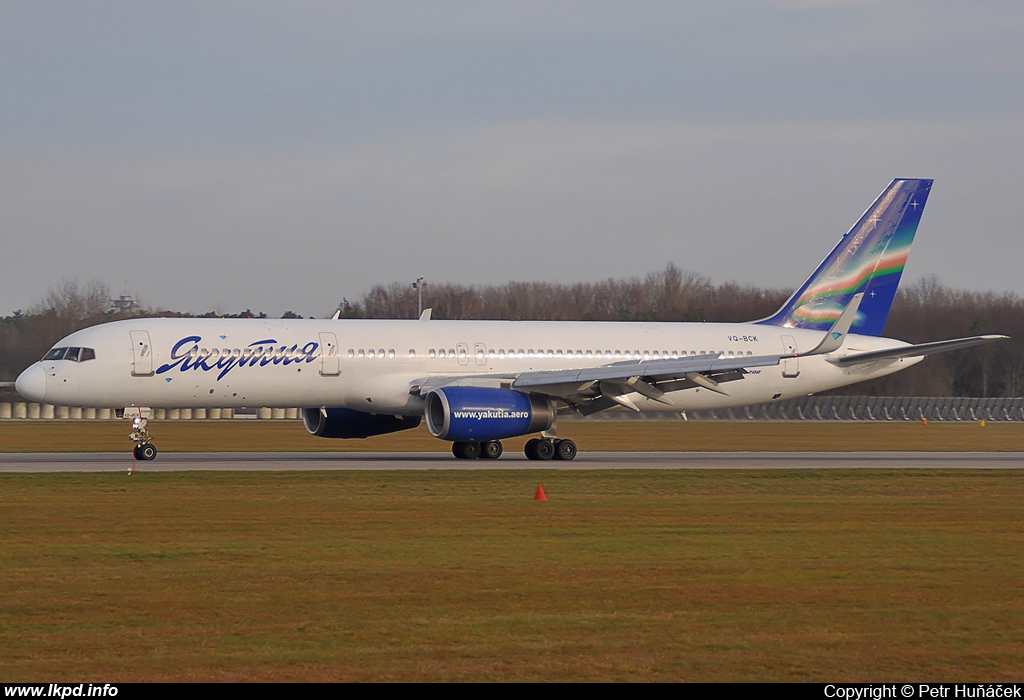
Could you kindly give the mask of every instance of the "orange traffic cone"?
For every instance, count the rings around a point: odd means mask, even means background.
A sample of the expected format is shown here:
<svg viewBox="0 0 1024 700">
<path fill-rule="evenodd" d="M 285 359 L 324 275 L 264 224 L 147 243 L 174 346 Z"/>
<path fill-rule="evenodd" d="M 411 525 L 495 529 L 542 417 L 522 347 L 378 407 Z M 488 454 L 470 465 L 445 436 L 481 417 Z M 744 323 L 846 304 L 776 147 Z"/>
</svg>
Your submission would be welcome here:
<svg viewBox="0 0 1024 700">
<path fill-rule="evenodd" d="M 546 501 L 548 500 L 542 485 L 538 485 L 534 498 L 534 500 L 539 501 Z"/>
</svg>

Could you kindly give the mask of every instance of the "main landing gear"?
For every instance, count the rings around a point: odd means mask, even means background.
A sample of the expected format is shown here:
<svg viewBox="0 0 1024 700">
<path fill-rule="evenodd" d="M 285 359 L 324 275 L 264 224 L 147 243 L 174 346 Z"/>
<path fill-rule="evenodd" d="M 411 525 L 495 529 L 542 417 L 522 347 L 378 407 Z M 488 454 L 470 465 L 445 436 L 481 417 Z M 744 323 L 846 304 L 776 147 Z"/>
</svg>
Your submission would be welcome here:
<svg viewBox="0 0 1024 700">
<path fill-rule="evenodd" d="M 531 438 L 526 444 L 524 451 L 527 458 L 531 460 L 573 460 L 577 454 L 577 446 L 572 440 L 546 438 Z M 482 442 L 462 441 L 453 442 L 452 451 L 455 457 L 461 459 L 496 459 L 501 456 L 503 449 L 501 442 L 496 439 Z"/>
<path fill-rule="evenodd" d="M 140 416 L 133 418 L 132 430 L 128 438 L 137 444 L 133 449 L 133 454 L 136 459 L 142 461 L 150 461 L 156 458 L 157 454 L 157 448 L 152 444 L 150 435 L 147 428 L 148 423 L 148 419 Z"/>
<path fill-rule="evenodd" d="M 528 440 L 523 451 L 529 460 L 548 460 L 552 459 L 569 461 L 575 458 L 577 454 L 576 444 L 572 440 L 564 439 L 542 438 Z"/>
</svg>

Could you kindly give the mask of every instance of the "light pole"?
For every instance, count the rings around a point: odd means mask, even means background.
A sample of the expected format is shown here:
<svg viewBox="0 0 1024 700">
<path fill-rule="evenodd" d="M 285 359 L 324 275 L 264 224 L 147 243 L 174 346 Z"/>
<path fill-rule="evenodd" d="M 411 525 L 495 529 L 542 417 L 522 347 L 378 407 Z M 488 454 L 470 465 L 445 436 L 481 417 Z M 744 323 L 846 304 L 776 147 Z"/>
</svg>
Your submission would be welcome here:
<svg viewBox="0 0 1024 700">
<path fill-rule="evenodd" d="M 417 289 L 418 293 L 418 307 L 417 318 L 419 318 L 422 314 L 423 307 L 422 302 L 422 288 L 425 284 L 425 278 L 420 275 L 412 285 L 413 288 Z"/>
</svg>

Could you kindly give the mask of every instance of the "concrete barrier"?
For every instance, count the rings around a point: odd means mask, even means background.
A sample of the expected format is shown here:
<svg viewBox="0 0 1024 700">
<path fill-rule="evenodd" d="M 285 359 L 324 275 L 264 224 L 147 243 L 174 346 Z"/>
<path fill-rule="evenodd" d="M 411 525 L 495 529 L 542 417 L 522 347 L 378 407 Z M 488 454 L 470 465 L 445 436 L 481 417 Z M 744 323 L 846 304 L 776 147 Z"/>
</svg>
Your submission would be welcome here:
<svg viewBox="0 0 1024 700">
<path fill-rule="evenodd" d="M 561 416 L 561 420 L 615 421 L 632 420 L 725 420 L 878 421 L 918 421 L 925 417 L 930 421 L 976 421 L 982 419 L 994 422 L 1007 421 L 1024 422 L 1024 398 L 914 397 L 874 397 L 854 396 L 812 397 L 795 398 L 763 404 L 720 409 L 634 413 L 621 411 L 602 412 L 586 418 L 571 415 Z M 96 408 L 56 407 L 49 404 L 17 402 L 0 402 L 0 420 L 13 419 L 43 420 L 64 419 L 110 420 L 117 419 L 113 408 Z M 153 409 L 153 420 L 230 419 L 235 415 L 231 408 L 216 408 L 176 409 Z M 300 418 L 300 409 L 260 407 L 256 412 L 257 419 L 294 420 Z"/>
</svg>

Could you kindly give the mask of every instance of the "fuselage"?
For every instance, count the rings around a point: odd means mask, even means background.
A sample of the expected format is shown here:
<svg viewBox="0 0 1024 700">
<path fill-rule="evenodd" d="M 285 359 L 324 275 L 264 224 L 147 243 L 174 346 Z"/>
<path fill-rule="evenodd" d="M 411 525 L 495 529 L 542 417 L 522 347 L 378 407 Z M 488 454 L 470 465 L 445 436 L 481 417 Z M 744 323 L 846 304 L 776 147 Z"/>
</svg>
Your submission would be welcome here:
<svg viewBox="0 0 1024 700">
<path fill-rule="evenodd" d="M 630 360 L 640 362 L 712 353 L 730 357 L 776 355 L 807 352 L 820 343 L 822 332 L 762 324 L 464 321 L 206 319 L 141 318 L 99 325 L 73 333 L 57 343 L 49 356 L 60 356 L 59 348 L 79 349 L 58 359 L 44 359 L 25 372 L 17 386 L 29 399 L 66 406 L 235 407 L 341 407 L 375 413 L 423 415 L 423 399 L 416 390 L 424 380 L 594 367 Z M 660 403 L 635 394 L 632 401 L 642 410 L 682 410 L 742 405 L 815 393 L 889 374 L 919 362 L 921 357 L 895 359 L 841 368 L 827 361 L 832 357 L 907 345 L 897 340 L 851 334 L 837 353 L 784 359 L 776 366 L 753 368 L 741 380 L 729 382 L 725 394 L 695 387 L 667 393 Z"/>
</svg>

